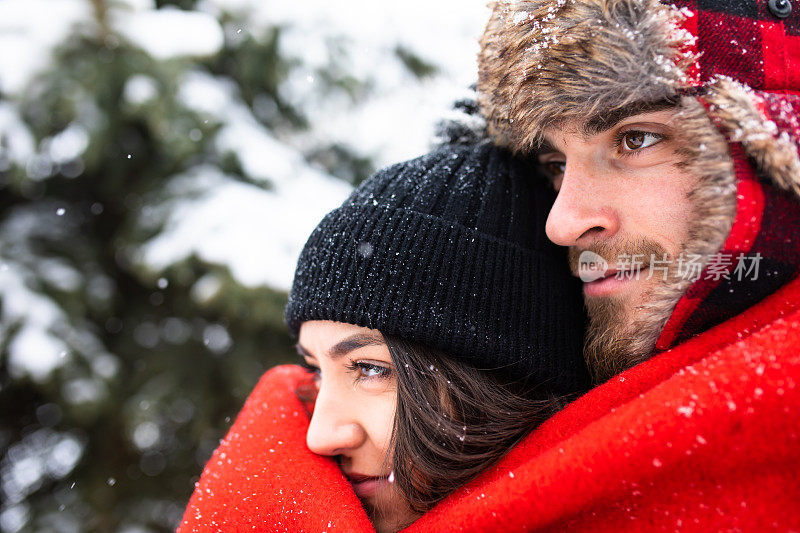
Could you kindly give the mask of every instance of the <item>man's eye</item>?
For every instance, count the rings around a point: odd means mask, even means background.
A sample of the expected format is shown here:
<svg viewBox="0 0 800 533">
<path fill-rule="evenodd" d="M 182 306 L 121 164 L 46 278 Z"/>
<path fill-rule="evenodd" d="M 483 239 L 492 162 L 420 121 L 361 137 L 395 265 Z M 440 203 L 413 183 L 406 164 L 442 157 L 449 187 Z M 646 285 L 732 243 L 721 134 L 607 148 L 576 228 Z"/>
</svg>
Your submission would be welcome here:
<svg viewBox="0 0 800 533">
<path fill-rule="evenodd" d="M 622 135 L 621 143 L 623 151 L 633 151 L 648 147 L 656 144 L 662 140 L 663 136 L 652 132 L 634 131 L 628 131 Z"/>
<path fill-rule="evenodd" d="M 564 161 L 552 161 L 548 162 L 542 163 L 542 166 L 546 173 L 551 177 L 556 177 L 561 175 L 565 172 L 566 164 Z"/>
</svg>

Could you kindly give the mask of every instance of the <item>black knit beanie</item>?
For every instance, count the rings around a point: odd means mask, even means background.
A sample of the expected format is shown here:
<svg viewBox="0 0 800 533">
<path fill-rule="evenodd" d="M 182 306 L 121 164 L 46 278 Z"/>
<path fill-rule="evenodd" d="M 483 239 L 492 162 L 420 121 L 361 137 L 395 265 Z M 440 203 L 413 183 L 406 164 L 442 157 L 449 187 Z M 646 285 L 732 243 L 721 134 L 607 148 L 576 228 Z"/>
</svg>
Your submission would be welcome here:
<svg viewBox="0 0 800 533">
<path fill-rule="evenodd" d="M 299 260 L 286 311 L 286 322 L 295 337 L 304 321 L 332 320 L 374 329 L 447 352 L 450 356 L 481 369 L 503 369 L 513 376 L 548 387 L 557 395 L 587 390 L 590 379 L 581 353 L 585 320 L 579 282 L 570 275 L 565 251 L 549 242 L 545 234 L 545 223 L 555 194 L 533 175 L 533 167 L 488 143 L 447 147 L 419 158 L 382 169 L 359 186 L 345 202 L 322 220 L 307 242 Z"/>
</svg>

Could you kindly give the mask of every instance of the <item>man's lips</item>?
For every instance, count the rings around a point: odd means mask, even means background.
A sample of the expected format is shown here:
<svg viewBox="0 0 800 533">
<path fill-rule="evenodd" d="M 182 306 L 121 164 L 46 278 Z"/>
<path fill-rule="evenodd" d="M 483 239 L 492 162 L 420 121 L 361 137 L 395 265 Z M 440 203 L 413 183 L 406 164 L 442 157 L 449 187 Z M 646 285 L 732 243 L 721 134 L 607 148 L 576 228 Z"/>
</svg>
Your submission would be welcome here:
<svg viewBox="0 0 800 533">
<path fill-rule="evenodd" d="M 388 483 L 388 476 L 372 476 L 356 473 L 345 473 L 346 477 L 353 487 L 355 494 L 361 498 L 372 496 Z"/>
<path fill-rule="evenodd" d="M 603 275 L 596 280 L 584 283 L 584 292 L 587 297 L 606 296 L 610 295 L 626 286 L 631 281 L 640 279 L 643 272 L 647 270 L 650 266 L 644 266 L 637 270 L 624 270 L 620 271 L 611 269 L 607 270 Z"/>
</svg>

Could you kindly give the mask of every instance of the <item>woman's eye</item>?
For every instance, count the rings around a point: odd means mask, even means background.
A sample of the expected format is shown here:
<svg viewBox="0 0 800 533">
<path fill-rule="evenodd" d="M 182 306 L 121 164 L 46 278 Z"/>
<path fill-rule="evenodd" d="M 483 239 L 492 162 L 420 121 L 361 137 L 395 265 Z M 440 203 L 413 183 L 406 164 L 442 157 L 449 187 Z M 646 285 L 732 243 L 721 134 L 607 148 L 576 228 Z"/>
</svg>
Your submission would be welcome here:
<svg viewBox="0 0 800 533">
<path fill-rule="evenodd" d="M 368 363 L 359 362 L 354 365 L 358 373 L 358 377 L 363 378 L 388 378 L 391 374 L 391 370 L 388 368 Z"/>
<path fill-rule="evenodd" d="M 315 377 L 319 377 L 320 373 L 320 368 L 309 363 L 303 359 L 301 359 L 300 364 L 303 368 L 312 373 L 315 374 Z"/>
<path fill-rule="evenodd" d="M 639 131 L 630 131 L 623 134 L 621 143 L 624 151 L 633 151 L 648 147 L 656 144 L 662 140 L 663 136 L 655 133 Z"/>
</svg>

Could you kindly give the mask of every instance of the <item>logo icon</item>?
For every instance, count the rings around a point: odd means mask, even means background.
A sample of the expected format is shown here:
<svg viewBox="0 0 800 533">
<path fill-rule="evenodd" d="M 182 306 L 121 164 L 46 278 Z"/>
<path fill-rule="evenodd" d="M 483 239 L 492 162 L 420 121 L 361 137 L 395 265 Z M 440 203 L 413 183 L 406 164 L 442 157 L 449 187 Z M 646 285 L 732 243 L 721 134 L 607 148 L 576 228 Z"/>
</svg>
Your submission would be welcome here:
<svg viewBox="0 0 800 533">
<path fill-rule="evenodd" d="M 608 262 L 601 256 L 593 252 L 587 250 L 582 252 L 579 257 L 578 264 L 578 273 L 581 280 L 586 283 L 591 282 L 604 277 L 609 268 Z"/>
</svg>

